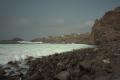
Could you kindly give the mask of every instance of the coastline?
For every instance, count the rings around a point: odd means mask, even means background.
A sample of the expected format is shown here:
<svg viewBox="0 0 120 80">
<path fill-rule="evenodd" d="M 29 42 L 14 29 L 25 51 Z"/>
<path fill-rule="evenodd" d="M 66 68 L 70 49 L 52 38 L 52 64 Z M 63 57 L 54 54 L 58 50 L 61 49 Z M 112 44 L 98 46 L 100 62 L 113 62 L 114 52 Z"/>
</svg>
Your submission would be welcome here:
<svg viewBox="0 0 120 80">
<path fill-rule="evenodd" d="M 64 52 L 60 54 L 55 54 L 47 56 L 45 56 L 41 58 L 35 58 L 31 57 L 27 58 L 24 62 L 27 62 L 24 64 L 29 66 L 29 68 L 23 67 L 25 68 L 21 67 L 25 70 L 26 74 L 23 74 L 21 69 L 19 65 L 20 62 L 9 62 L 8 64 L 12 66 L 13 66 L 19 70 L 16 72 L 9 72 L 9 74 L 5 76 L 5 74 L 0 74 L 1 75 L 0 77 L 1 79 L 10 80 L 20 80 L 18 79 L 25 80 L 62 80 L 74 80 L 78 79 L 83 80 L 109 80 L 112 76 L 112 78 L 115 78 L 116 75 L 119 75 L 119 70 L 120 64 L 119 66 L 120 60 L 120 55 L 115 55 L 120 53 L 119 47 L 120 49 L 120 45 L 116 44 L 115 43 L 113 47 L 113 45 L 111 46 L 109 45 L 99 46 L 95 48 L 91 48 L 75 50 L 67 52 Z M 0 69 L 0 73 L 2 70 L 8 69 L 10 68 L 5 68 L 1 70 Z M 120 76 L 116 76 L 118 77 L 119 80 L 120 78 Z M 113 80 L 115 79 L 111 79 Z M 1 77 L 2 75 L 2 78 Z M 8 78 L 10 79 L 7 79 Z M 69 78 L 71 79 L 68 79 Z"/>
<path fill-rule="evenodd" d="M 17 61 L 8 63 L 9 66 L 4 68 L 4 67 L 1 66 L 0 69 L 0 79 L 3 80 L 120 80 L 120 26 L 120 7 L 119 7 L 114 10 L 107 12 L 100 20 L 96 20 L 94 25 L 92 29 L 91 35 L 91 39 L 94 41 L 97 46 L 96 48 L 91 48 L 75 50 L 67 52 L 64 52 L 60 54 L 55 54 L 47 56 L 43 56 L 42 58 L 36 58 L 30 57 L 23 61 L 24 63 L 22 66 L 22 67 L 20 66 L 21 62 Z M 23 66 L 24 65 L 28 65 L 28 67 L 23 67 Z M 12 69 L 11 67 L 12 65 Z"/>
</svg>

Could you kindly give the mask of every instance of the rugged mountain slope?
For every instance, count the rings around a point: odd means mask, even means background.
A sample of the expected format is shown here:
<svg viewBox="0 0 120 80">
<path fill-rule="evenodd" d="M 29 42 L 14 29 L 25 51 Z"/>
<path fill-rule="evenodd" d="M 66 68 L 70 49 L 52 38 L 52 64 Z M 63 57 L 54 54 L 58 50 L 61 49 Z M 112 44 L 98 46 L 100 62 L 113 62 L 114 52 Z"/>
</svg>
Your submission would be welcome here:
<svg viewBox="0 0 120 80">
<path fill-rule="evenodd" d="M 105 44 L 113 42 L 120 42 L 120 7 L 117 7 L 117 8 L 111 11 L 109 11 L 106 13 L 105 14 L 101 19 L 95 21 L 95 23 L 92 29 L 91 35 L 92 37 L 92 41 L 93 39 L 95 43 L 98 44 Z"/>
</svg>

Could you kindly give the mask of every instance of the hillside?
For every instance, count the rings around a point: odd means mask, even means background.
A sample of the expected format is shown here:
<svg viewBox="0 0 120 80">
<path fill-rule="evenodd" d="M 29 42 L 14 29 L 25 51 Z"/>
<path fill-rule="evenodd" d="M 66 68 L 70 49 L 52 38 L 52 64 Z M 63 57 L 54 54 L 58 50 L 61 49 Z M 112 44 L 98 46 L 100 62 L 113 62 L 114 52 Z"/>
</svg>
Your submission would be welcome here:
<svg viewBox="0 0 120 80">
<path fill-rule="evenodd" d="M 113 42 L 117 42 L 115 41 L 120 42 L 120 7 L 117 7 L 116 9 L 106 12 L 104 16 L 100 19 L 95 21 L 94 25 L 92 29 L 91 35 L 91 39 L 97 44 L 107 44 Z"/>
<path fill-rule="evenodd" d="M 83 34 L 73 34 L 58 36 L 48 36 L 50 37 L 37 38 L 30 41 L 35 42 L 39 42 L 40 41 L 46 43 L 83 43 L 90 44 L 91 43 L 89 38 L 90 34 L 91 33 L 85 33 Z"/>
</svg>

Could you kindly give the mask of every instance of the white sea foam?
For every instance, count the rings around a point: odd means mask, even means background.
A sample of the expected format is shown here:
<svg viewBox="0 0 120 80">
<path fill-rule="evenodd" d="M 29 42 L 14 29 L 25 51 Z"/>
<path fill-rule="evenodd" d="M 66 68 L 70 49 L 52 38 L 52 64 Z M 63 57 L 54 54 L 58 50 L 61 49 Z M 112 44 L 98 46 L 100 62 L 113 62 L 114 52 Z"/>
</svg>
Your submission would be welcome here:
<svg viewBox="0 0 120 80">
<path fill-rule="evenodd" d="M 94 47 L 94 46 L 83 44 L 0 44 L 0 64 L 4 64 L 8 62 L 9 61 L 19 60 L 24 59 L 29 56 L 38 57 L 44 56 L 51 55 L 55 53 L 59 53 L 74 50 L 72 49 L 76 49 L 85 48 Z"/>
</svg>

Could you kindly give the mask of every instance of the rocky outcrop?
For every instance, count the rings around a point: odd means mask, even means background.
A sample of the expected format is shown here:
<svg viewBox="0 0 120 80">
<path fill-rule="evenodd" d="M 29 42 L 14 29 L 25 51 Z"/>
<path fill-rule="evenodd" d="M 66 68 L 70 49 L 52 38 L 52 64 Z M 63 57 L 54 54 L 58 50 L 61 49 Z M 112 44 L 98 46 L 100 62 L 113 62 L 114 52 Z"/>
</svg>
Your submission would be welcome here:
<svg viewBox="0 0 120 80">
<path fill-rule="evenodd" d="M 2 40 L 1 39 L 0 44 L 19 44 L 19 42 L 11 40 Z"/>
<path fill-rule="evenodd" d="M 12 39 L 14 41 L 24 41 L 24 39 L 17 37 Z"/>
<path fill-rule="evenodd" d="M 92 29 L 91 36 L 92 38 L 91 39 L 97 44 L 107 44 L 113 42 L 117 42 L 115 41 L 120 42 L 120 7 L 117 7 L 116 9 L 109 11 L 106 13 L 105 14 L 101 19 L 95 21 L 95 23 Z"/>
<path fill-rule="evenodd" d="M 17 41 L 24 41 L 24 39 L 16 37 L 17 38 L 14 38 L 10 40 L 0 40 L 0 44 L 21 44 Z"/>
</svg>

